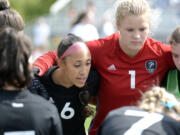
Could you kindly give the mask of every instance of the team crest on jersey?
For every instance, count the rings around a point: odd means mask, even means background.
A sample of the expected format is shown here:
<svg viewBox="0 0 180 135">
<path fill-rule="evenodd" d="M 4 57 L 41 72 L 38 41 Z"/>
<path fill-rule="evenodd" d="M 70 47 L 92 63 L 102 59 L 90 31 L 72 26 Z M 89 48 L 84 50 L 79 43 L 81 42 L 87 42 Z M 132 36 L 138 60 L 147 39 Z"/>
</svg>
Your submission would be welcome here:
<svg viewBox="0 0 180 135">
<path fill-rule="evenodd" d="M 153 73 L 157 68 L 157 62 L 154 60 L 149 60 L 145 62 L 145 65 L 146 69 L 149 73 Z"/>
</svg>

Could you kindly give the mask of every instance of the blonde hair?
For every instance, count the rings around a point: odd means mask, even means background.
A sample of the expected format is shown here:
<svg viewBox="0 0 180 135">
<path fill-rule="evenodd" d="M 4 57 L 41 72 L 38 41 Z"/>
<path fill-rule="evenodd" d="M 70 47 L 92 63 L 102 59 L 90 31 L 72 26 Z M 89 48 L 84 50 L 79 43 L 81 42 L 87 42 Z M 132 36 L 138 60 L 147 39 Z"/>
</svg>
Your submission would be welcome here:
<svg viewBox="0 0 180 135">
<path fill-rule="evenodd" d="M 140 108 L 149 112 L 154 112 L 165 113 L 169 115 L 173 114 L 180 115 L 180 105 L 178 101 L 173 94 L 170 93 L 165 90 L 167 89 L 157 86 L 153 86 L 151 90 L 148 91 L 143 94 L 142 98 L 138 104 L 138 105 Z M 170 105 L 172 106 L 168 106 L 168 104 Z"/>
<path fill-rule="evenodd" d="M 126 16 L 133 15 L 142 15 L 146 14 L 149 20 L 149 24 L 150 22 L 151 10 L 149 4 L 146 0 L 121 0 L 119 4 L 116 11 L 116 25 L 117 27 L 120 26 L 121 20 L 123 20 Z"/>
<path fill-rule="evenodd" d="M 178 25 L 174 31 L 173 31 L 168 40 L 169 44 L 174 44 L 175 46 L 176 43 L 180 43 L 180 24 L 179 27 Z"/>
</svg>

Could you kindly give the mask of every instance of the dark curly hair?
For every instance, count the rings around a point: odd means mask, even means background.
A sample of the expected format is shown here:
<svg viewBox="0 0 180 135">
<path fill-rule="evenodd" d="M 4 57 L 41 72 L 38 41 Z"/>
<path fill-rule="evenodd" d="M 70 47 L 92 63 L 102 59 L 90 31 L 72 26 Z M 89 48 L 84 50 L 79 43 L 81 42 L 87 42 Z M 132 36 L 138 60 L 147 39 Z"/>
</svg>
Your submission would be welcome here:
<svg viewBox="0 0 180 135">
<path fill-rule="evenodd" d="M 84 119 L 90 116 L 93 116 L 95 113 L 95 109 L 88 104 L 89 101 L 91 97 L 89 92 L 88 89 L 87 83 L 85 86 L 81 88 L 81 92 L 79 94 L 79 99 L 81 103 L 83 106 L 82 111 L 82 115 Z"/>
</svg>

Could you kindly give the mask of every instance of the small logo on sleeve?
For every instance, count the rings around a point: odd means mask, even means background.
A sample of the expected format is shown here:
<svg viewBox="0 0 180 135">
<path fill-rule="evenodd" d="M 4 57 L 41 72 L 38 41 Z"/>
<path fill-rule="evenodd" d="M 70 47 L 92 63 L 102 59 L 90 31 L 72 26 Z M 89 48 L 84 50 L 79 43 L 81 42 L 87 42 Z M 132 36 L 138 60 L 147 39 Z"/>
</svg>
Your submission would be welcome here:
<svg viewBox="0 0 180 135">
<path fill-rule="evenodd" d="M 149 60 L 145 62 L 145 66 L 147 71 L 152 74 L 154 71 L 155 73 L 155 71 L 157 68 L 157 62 L 154 60 Z"/>
</svg>

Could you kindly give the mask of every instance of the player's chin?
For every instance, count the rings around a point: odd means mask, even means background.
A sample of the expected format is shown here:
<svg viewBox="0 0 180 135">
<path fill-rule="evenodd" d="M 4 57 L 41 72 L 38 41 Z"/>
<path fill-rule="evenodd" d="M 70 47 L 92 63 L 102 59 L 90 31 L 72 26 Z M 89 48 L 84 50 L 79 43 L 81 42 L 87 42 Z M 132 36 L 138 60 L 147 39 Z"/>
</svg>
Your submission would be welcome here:
<svg viewBox="0 0 180 135">
<path fill-rule="evenodd" d="M 84 87 L 85 84 L 87 79 L 86 77 L 82 78 L 77 78 L 76 81 L 76 86 L 80 88 L 83 87 Z"/>
<path fill-rule="evenodd" d="M 85 82 L 79 82 L 75 84 L 77 86 L 75 87 L 81 88 L 85 86 Z"/>
<path fill-rule="evenodd" d="M 136 47 L 135 45 L 133 49 L 137 51 L 140 51 L 142 47 L 142 45 L 137 45 Z"/>
</svg>

